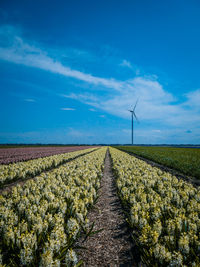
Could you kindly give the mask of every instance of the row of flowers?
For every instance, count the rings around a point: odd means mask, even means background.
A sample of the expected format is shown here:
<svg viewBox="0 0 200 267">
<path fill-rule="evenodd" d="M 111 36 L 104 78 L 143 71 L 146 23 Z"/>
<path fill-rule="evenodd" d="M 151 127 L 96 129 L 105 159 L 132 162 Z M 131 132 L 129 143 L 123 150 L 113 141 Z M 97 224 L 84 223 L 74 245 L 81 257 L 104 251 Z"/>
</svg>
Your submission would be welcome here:
<svg viewBox="0 0 200 267">
<path fill-rule="evenodd" d="M 113 166 L 113 170 L 117 178 L 116 183 L 119 195 L 124 205 L 128 211 L 128 216 L 127 220 L 132 229 L 132 235 L 142 252 L 142 258 L 145 263 L 150 266 L 200 266 L 200 190 L 189 183 L 178 179 L 170 174 L 150 165 L 145 162 L 127 154 L 114 148 L 110 148 L 110 150 Z"/>
<path fill-rule="evenodd" d="M 43 173 L 39 176 L 26 182 L 23 186 L 18 185 L 12 189 L 12 192 L 4 192 L 0 197 L 0 212 L 1 216 L 0 225 L 0 234 L 2 238 L 0 245 L 0 264 L 14 266 L 68 266 L 78 266 L 77 256 L 74 250 L 75 243 L 80 234 L 89 232 L 89 223 L 87 217 L 88 210 L 94 203 L 97 197 L 97 191 L 100 185 L 104 163 L 106 148 L 101 148 L 89 154 L 80 157 L 59 167 L 47 173 Z"/>
<path fill-rule="evenodd" d="M 33 177 L 40 174 L 42 172 L 55 167 L 66 162 L 70 159 L 72 159 L 78 156 L 86 153 L 95 150 L 95 148 L 90 148 L 92 149 L 87 149 L 68 153 L 60 154 L 42 158 L 35 159 L 24 162 L 19 162 L 6 165 L 0 165 L 0 186 L 1 186 L 7 183 L 12 182 L 18 179 L 24 179 L 27 177 Z"/>
</svg>

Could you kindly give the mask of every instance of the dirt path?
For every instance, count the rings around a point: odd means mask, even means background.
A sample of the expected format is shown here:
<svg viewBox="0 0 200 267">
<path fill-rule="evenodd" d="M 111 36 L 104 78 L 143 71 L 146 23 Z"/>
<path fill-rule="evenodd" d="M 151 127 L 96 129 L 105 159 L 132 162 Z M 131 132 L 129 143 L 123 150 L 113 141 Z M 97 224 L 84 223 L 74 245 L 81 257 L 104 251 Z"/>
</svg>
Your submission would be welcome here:
<svg viewBox="0 0 200 267">
<path fill-rule="evenodd" d="M 103 230 L 97 234 L 88 238 L 82 245 L 88 249 L 85 250 L 81 250 L 80 255 L 84 262 L 84 266 L 90 266 L 94 267 L 99 266 L 103 267 L 104 266 L 139 266 L 140 258 L 138 251 L 136 247 L 133 243 L 129 233 L 120 202 L 117 194 L 111 167 L 111 160 L 110 156 L 109 151 L 107 151 L 105 160 L 105 164 L 104 173 L 101 184 L 101 188 L 99 191 L 99 198 L 95 206 L 95 209 L 91 210 L 88 217 L 91 222 L 95 222 L 94 231 L 99 230 L 103 228 Z"/>
</svg>

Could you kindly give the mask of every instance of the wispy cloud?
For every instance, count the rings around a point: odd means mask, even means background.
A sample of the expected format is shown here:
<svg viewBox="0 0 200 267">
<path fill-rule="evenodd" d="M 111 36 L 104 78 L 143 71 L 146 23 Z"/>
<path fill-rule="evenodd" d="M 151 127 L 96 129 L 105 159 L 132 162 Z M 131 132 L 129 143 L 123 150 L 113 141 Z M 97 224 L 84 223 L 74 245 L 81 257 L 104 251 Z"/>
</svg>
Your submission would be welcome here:
<svg viewBox="0 0 200 267">
<path fill-rule="evenodd" d="M 67 95 L 65 94 L 61 94 L 62 97 L 73 99 L 80 101 L 86 102 L 89 103 L 89 101 L 94 102 L 98 101 L 98 97 L 88 93 L 82 94 L 78 94 L 72 93 Z"/>
<path fill-rule="evenodd" d="M 29 102 L 36 102 L 36 100 L 35 99 L 27 98 L 28 99 L 24 99 L 24 101 Z"/>
<path fill-rule="evenodd" d="M 67 136 L 68 135 L 75 137 L 79 137 L 78 138 L 83 136 L 84 134 L 84 133 L 78 130 L 71 128 L 69 128 L 67 132 Z"/>
<path fill-rule="evenodd" d="M 200 89 L 193 91 L 186 94 L 185 97 L 186 95 L 187 100 L 184 104 L 184 105 L 192 108 L 199 109 L 200 111 Z"/>
<path fill-rule="evenodd" d="M 105 111 L 114 115 L 119 116 L 123 118 L 129 118 L 129 114 L 127 110 L 134 105 L 136 100 L 140 97 L 140 101 L 138 105 L 137 110 L 141 119 L 160 119 L 160 113 L 164 114 L 169 108 L 173 109 L 174 107 L 169 103 L 175 101 L 175 98 L 169 93 L 165 91 L 160 83 L 156 81 L 154 77 L 135 77 L 134 79 L 125 81 L 123 83 L 123 90 L 119 92 L 114 90 L 112 94 L 100 95 L 97 96 L 86 93 L 87 94 L 75 94 L 75 93 L 67 95 L 66 97 L 78 100 L 78 101 L 89 104 L 97 108 Z"/>
<path fill-rule="evenodd" d="M 95 112 L 96 110 L 92 108 L 90 108 L 89 111 Z"/>
<path fill-rule="evenodd" d="M 96 137 L 96 135 L 88 130 L 87 131 L 81 130 L 83 129 L 67 128 L 64 128 L 60 129 L 54 129 L 37 131 L 13 132 L 0 132 L 0 142 L 3 143 L 11 142 L 12 143 L 45 143 L 43 144 L 51 143 L 55 143 L 56 139 L 58 143 L 63 144 L 71 143 L 78 144 L 80 143 L 80 140 L 84 140 L 82 142 L 88 144 L 93 142 L 91 138 Z"/>
<path fill-rule="evenodd" d="M 189 130 L 183 131 L 183 129 L 181 128 L 165 128 L 164 130 L 160 130 L 160 132 L 154 129 L 140 129 L 136 128 L 134 132 L 134 135 L 135 143 L 142 144 L 150 144 L 148 143 L 155 144 L 165 144 L 163 143 L 172 144 L 185 144 L 183 143 L 198 144 L 199 142 L 200 135 L 198 129 L 194 129 L 193 131 Z M 123 140 L 128 143 L 131 141 L 131 129 L 124 129 L 119 133 L 118 133 L 121 138 L 124 134 Z M 187 138 L 189 137 L 190 139 Z M 167 142 L 165 141 L 168 140 Z"/>
<path fill-rule="evenodd" d="M 88 131 L 87 132 L 82 130 L 78 130 L 70 127 L 66 132 L 67 135 L 72 136 L 76 138 L 85 137 L 90 137 L 94 136 L 94 134 Z"/>
<path fill-rule="evenodd" d="M 41 69 L 73 78 L 95 85 L 102 85 L 109 88 L 113 88 L 116 90 L 120 90 L 122 86 L 121 82 L 115 80 L 111 78 L 109 79 L 98 77 L 76 70 L 72 69 L 69 67 L 62 64 L 58 61 L 49 56 L 48 53 L 37 47 L 26 42 L 19 36 L 14 34 L 14 28 L 8 31 L 6 27 L 1 27 L 0 31 L 0 35 L 5 41 L 4 45 L 0 47 L 0 59 L 11 62 Z"/>
<path fill-rule="evenodd" d="M 68 111 L 75 111 L 77 109 L 71 108 L 61 108 L 61 110 Z"/>
<path fill-rule="evenodd" d="M 20 32 L 15 27 L 3 26 L 0 29 L 0 59 L 10 62 L 40 69 L 53 73 L 58 74 L 81 81 L 91 89 L 84 88 L 84 93 L 72 92 L 61 96 L 76 100 L 114 115 L 124 118 L 129 118 L 129 114 L 127 110 L 133 105 L 138 97 L 140 97 L 140 101 L 137 107 L 137 114 L 140 120 L 156 121 L 167 125 L 176 126 L 186 126 L 191 127 L 199 123 L 200 113 L 200 90 L 193 91 L 185 95 L 185 101 L 179 104 L 176 98 L 170 93 L 165 90 L 162 85 L 154 75 L 144 76 L 137 76 L 127 80 L 119 80 L 112 78 L 99 77 L 91 74 L 79 71 L 61 63 L 58 59 L 42 49 L 37 45 L 23 39 Z M 130 62 L 124 59 L 120 65 L 129 68 L 132 66 Z M 104 94 L 96 93 L 99 88 L 104 89 Z M 71 108 L 62 108 L 62 110 L 75 110 Z"/>
<path fill-rule="evenodd" d="M 161 133 L 161 130 L 157 129 L 153 129 L 152 132 L 159 133 Z"/>
<path fill-rule="evenodd" d="M 105 118 L 105 115 L 99 115 L 99 117 L 104 118 Z"/>
<path fill-rule="evenodd" d="M 132 65 L 128 60 L 124 59 L 119 65 L 123 67 L 127 67 L 131 69 L 132 69 Z"/>
</svg>

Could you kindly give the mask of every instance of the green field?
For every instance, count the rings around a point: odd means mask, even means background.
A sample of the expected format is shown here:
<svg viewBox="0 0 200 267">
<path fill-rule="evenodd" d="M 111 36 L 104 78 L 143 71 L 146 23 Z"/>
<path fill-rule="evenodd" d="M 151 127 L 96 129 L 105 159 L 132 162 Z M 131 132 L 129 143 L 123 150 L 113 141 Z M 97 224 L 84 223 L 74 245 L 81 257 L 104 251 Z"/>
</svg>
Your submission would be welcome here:
<svg viewBox="0 0 200 267">
<path fill-rule="evenodd" d="M 200 149 L 196 148 L 185 148 L 163 147 L 150 147 L 140 146 L 142 147 L 136 146 L 117 146 L 118 149 L 128 152 L 130 152 L 143 157 L 149 159 L 158 163 L 177 170 L 183 173 L 184 174 L 195 177 L 199 179 L 200 179 Z"/>
</svg>

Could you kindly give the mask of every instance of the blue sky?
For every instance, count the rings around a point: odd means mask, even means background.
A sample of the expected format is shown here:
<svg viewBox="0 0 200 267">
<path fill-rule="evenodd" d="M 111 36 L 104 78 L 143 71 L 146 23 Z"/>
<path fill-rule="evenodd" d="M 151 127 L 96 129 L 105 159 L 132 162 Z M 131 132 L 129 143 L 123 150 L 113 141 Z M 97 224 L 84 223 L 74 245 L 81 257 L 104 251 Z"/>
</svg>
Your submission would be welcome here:
<svg viewBox="0 0 200 267">
<path fill-rule="evenodd" d="M 136 110 L 140 123 L 134 123 L 134 142 L 142 144 L 188 144 L 195 144 L 200 143 L 200 83 L 199 75 L 200 65 L 200 2 L 192 0 L 188 1 L 175 0 L 171 1 L 128 0 L 64 1 L 41 1 L 35 0 L 11 1 L 1 0 L 0 5 L 0 67 L 1 71 L 0 80 L 0 143 L 106 143 L 131 143 L 131 118 L 128 110 L 139 100 Z"/>
</svg>

